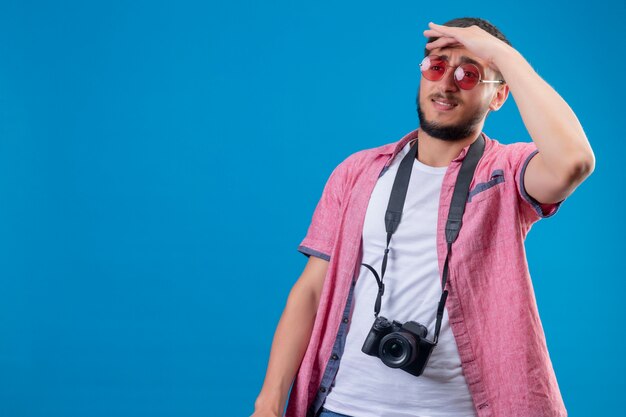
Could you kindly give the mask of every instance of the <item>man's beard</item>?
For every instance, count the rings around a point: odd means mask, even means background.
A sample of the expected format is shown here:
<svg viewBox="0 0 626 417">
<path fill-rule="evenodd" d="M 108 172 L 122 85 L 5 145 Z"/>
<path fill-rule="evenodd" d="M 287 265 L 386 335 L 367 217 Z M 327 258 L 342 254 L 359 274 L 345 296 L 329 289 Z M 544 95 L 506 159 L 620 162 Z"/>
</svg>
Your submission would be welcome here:
<svg viewBox="0 0 626 417">
<path fill-rule="evenodd" d="M 489 111 L 488 104 L 483 109 L 479 108 L 469 115 L 465 120 L 461 120 L 454 124 L 445 125 L 434 121 L 428 121 L 420 107 L 419 98 L 419 91 L 418 91 L 416 103 L 420 127 L 425 133 L 432 137 L 446 141 L 459 141 L 477 133 L 475 130 L 476 126 L 482 121 L 484 117 Z"/>
</svg>

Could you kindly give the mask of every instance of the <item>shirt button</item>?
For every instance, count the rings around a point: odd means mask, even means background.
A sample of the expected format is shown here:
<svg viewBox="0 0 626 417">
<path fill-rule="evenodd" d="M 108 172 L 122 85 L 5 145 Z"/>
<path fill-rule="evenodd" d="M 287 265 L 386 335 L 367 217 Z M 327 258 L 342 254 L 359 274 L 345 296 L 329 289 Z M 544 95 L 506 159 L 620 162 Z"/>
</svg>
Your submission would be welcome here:
<svg viewBox="0 0 626 417">
<path fill-rule="evenodd" d="M 348 317 L 344 317 L 343 319 L 343 323 L 348 323 L 349 320 Z"/>
<path fill-rule="evenodd" d="M 326 392 L 326 388 L 325 387 L 321 387 L 320 390 L 323 394 L 324 393 Z"/>
<path fill-rule="evenodd" d="M 334 360 L 336 360 L 340 357 L 336 354 L 333 354 L 331 358 Z"/>
</svg>

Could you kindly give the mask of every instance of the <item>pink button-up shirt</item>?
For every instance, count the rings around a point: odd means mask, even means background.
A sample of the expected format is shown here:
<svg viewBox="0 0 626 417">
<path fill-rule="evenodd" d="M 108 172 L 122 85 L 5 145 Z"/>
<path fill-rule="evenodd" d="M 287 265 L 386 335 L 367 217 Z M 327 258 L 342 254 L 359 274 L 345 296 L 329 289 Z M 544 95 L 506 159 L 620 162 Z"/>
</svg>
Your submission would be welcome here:
<svg viewBox="0 0 626 417">
<path fill-rule="evenodd" d="M 447 286 L 449 293 L 446 306 L 452 331 L 458 347 L 463 371 L 479 417 L 553 417 L 567 415 L 548 352 L 525 256 L 524 240 L 533 223 L 542 218 L 555 214 L 561 203 L 542 206 L 526 193 L 523 182 L 525 168 L 537 151 L 534 143 L 501 144 L 483 134 L 485 138 L 485 149 L 472 181 L 460 233 L 452 248 Z M 287 409 L 286 417 L 302 417 L 316 414 L 329 390 L 340 360 L 349 320 L 352 283 L 359 275 L 362 253 L 362 229 L 370 196 L 379 177 L 407 142 L 417 138 L 417 129 L 397 142 L 354 153 L 337 166 L 330 176 L 315 210 L 307 233 L 298 250 L 307 255 L 314 255 L 330 261 L 310 341 L 292 388 Z M 440 197 L 437 230 L 437 252 L 441 272 L 446 255 L 445 226 L 456 178 L 469 145 L 450 164 L 444 177 Z"/>
</svg>

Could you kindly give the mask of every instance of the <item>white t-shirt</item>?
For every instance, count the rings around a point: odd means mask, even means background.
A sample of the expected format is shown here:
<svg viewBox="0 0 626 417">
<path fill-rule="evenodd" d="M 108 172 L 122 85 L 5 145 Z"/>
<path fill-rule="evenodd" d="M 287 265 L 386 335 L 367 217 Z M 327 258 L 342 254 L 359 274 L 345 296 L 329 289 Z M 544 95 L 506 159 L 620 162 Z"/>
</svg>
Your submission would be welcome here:
<svg viewBox="0 0 626 417">
<path fill-rule="evenodd" d="M 354 417 L 473 417 L 476 413 L 461 366 L 457 345 L 449 325 L 448 312 L 444 313 L 438 344 L 434 349 L 422 375 L 417 377 L 403 370 L 388 367 L 377 357 L 369 356 L 361 351 L 362 345 L 374 321 L 374 305 L 378 289 L 376 280 L 370 270 L 362 266 L 354 291 L 354 308 L 343 354 L 335 380 L 323 406 L 332 411 Z M 436 250 L 436 231 L 440 191 L 446 167 L 428 167 L 415 158 L 400 225 L 391 238 L 387 267 L 384 278 L 385 290 L 379 315 L 398 322 L 415 321 L 428 327 L 427 339 L 433 341 L 437 306 L 441 296 L 441 283 Z M 380 274 L 386 239 L 384 219 L 393 183 L 400 163 L 413 143 L 409 142 L 398 154 L 387 171 L 379 178 L 370 198 L 363 229 L 363 262 L 371 266 Z"/>
</svg>

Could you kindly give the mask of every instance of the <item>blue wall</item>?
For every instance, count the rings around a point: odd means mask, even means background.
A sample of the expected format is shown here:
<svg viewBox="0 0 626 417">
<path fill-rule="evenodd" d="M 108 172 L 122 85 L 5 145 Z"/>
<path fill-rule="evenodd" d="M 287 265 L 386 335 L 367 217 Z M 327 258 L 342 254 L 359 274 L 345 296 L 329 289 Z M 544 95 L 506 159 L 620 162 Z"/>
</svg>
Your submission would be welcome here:
<svg viewBox="0 0 626 417">
<path fill-rule="evenodd" d="M 248 416 L 261 386 L 274 330 L 290 289 L 307 261 L 297 250 L 328 175 L 339 162 L 355 151 L 392 142 L 417 126 L 414 102 L 427 22 L 442 23 L 456 16 L 481 16 L 496 24 L 535 68 L 575 110 L 594 148 L 598 164 L 594 173 L 564 204 L 557 216 L 536 223 L 527 240 L 528 256 L 548 345 L 564 399 L 571 416 L 615 415 L 626 387 L 623 324 L 625 316 L 624 219 L 623 129 L 624 90 L 623 1 L 605 2 L 603 10 L 570 2 L 476 3 L 450 1 L 426 6 L 419 2 L 308 2 L 43 2 L 3 0 L 0 7 L 0 417 L 147 416 Z M 502 142 L 531 141 L 512 99 L 489 119 L 484 132 Z"/>
</svg>

